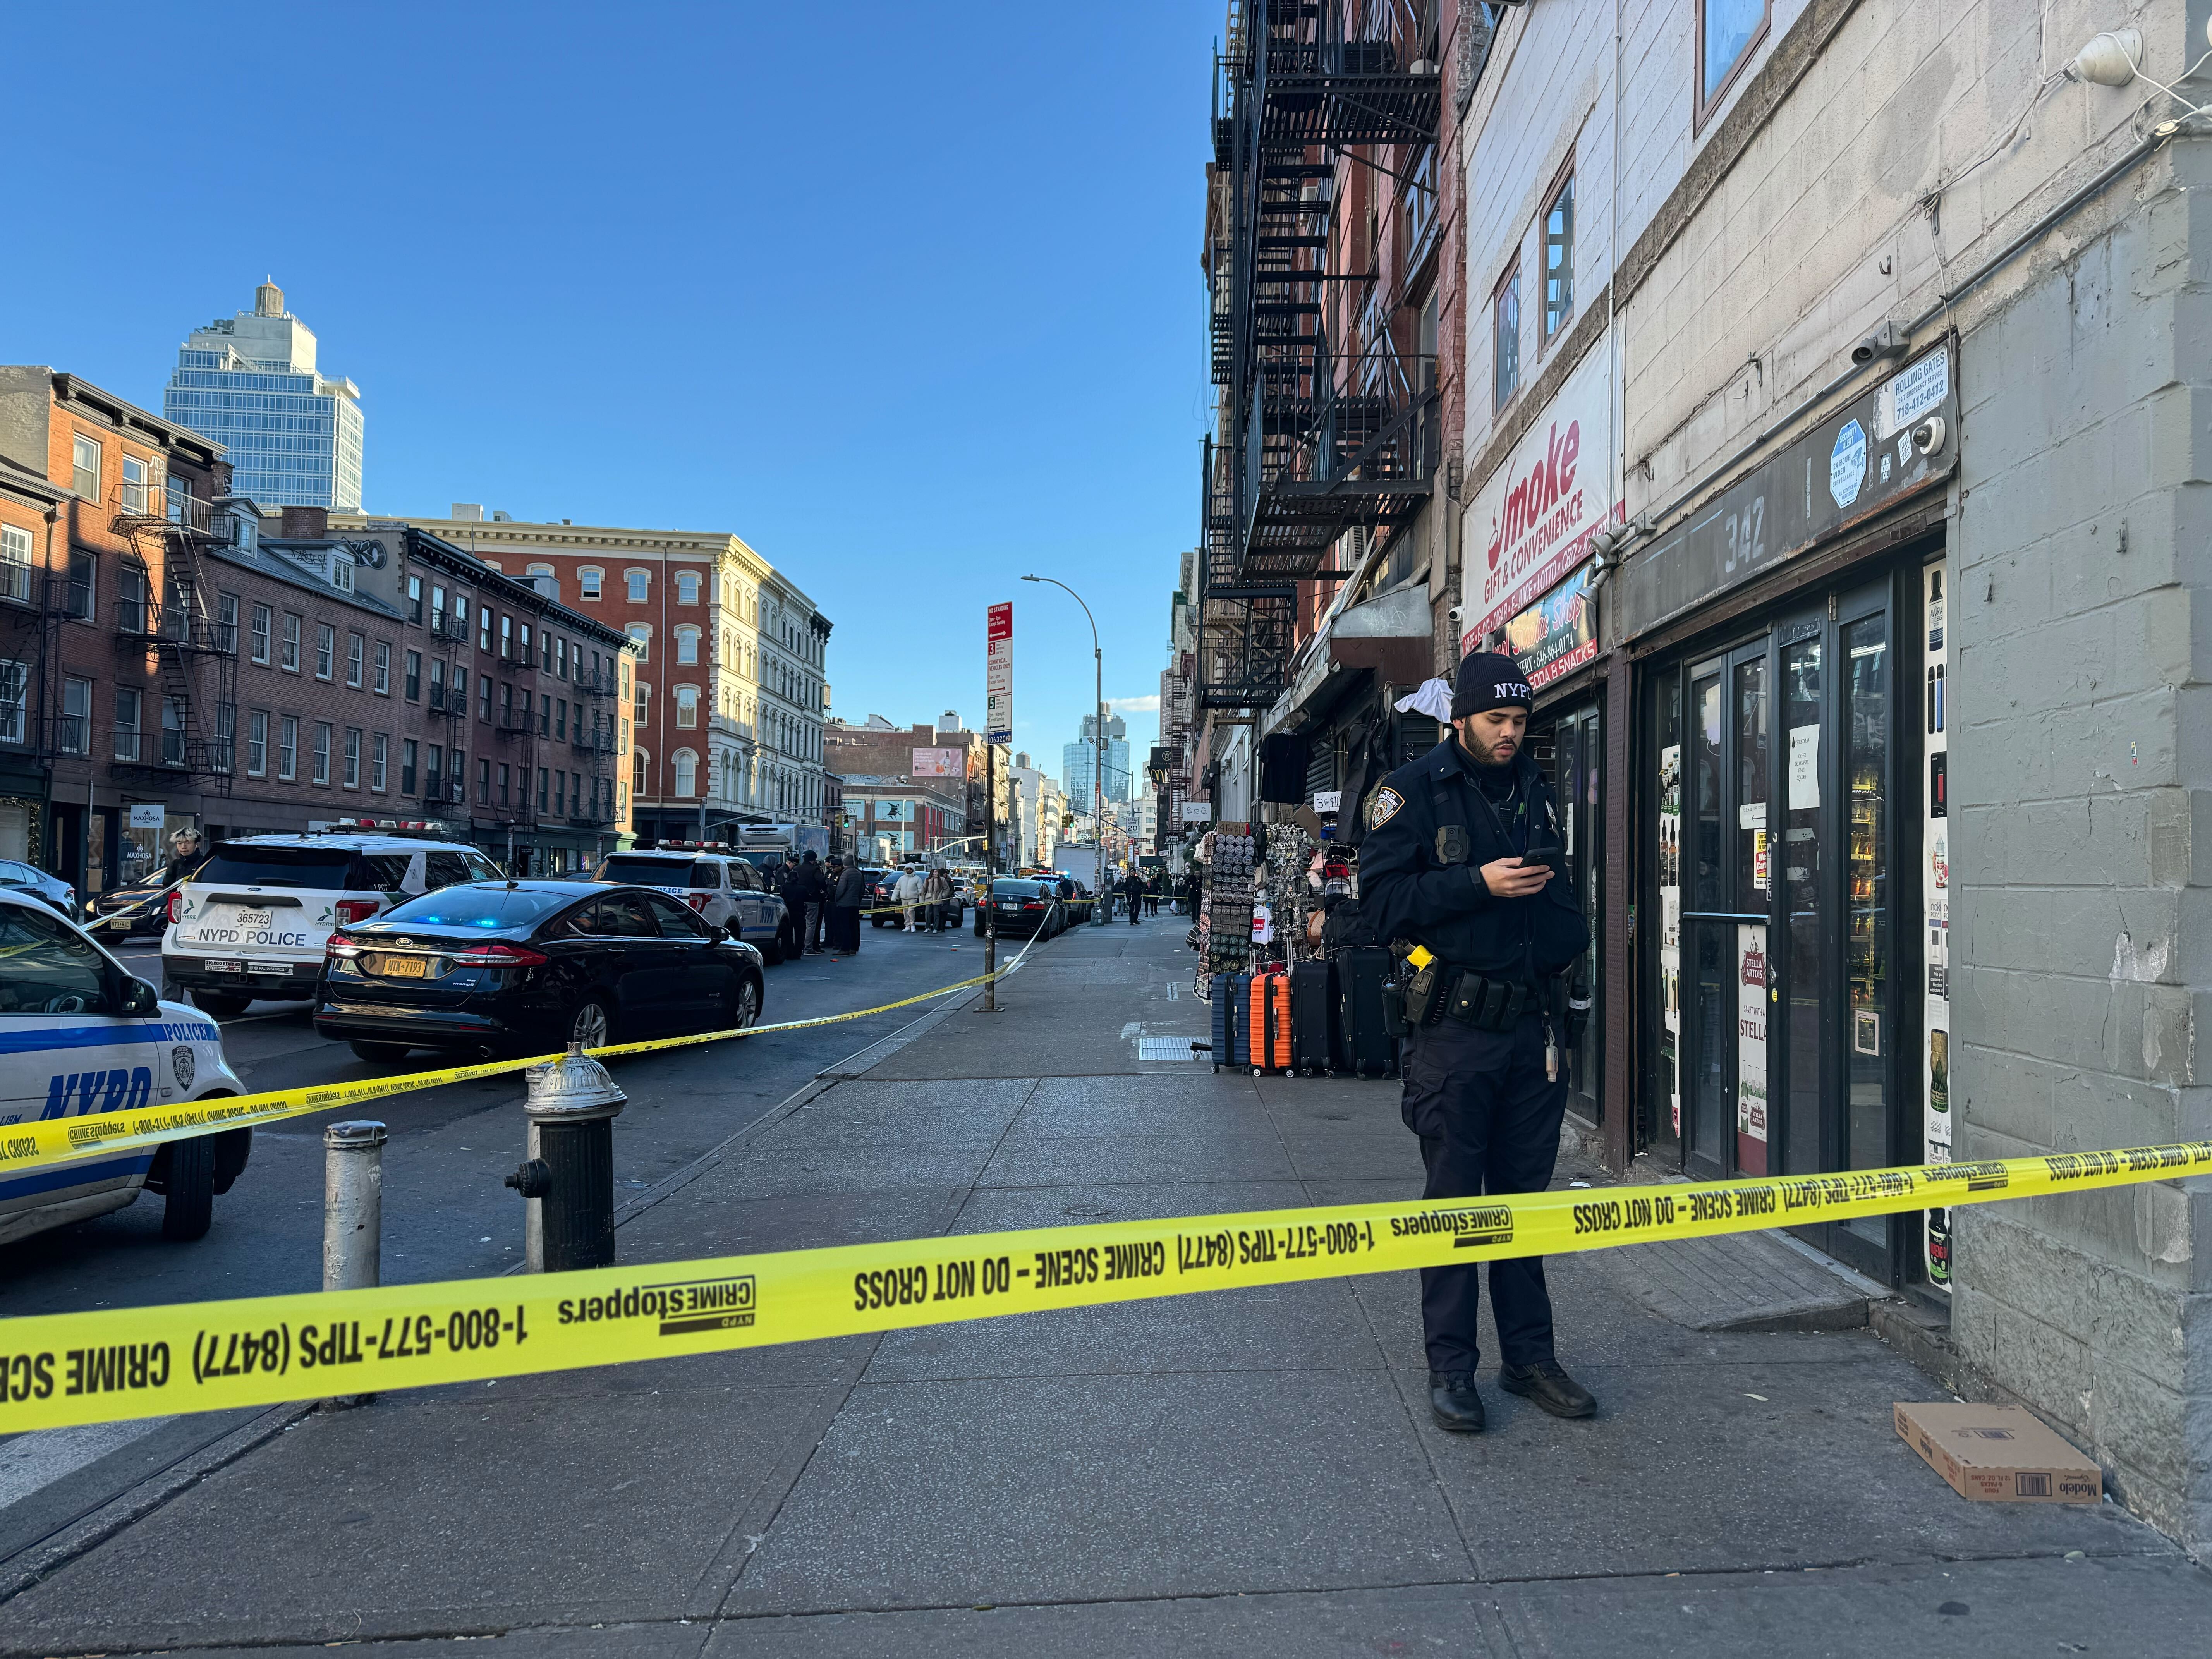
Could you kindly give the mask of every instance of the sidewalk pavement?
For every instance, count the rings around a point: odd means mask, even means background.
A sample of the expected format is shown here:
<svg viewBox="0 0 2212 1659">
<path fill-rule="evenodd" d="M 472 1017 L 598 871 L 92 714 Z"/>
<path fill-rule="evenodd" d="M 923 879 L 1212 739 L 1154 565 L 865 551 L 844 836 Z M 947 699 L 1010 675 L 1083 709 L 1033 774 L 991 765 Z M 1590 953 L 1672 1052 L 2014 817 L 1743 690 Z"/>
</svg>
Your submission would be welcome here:
<svg viewBox="0 0 2212 1659">
<path fill-rule="evenodd" d="M 1894 1436 L 1890 1404 L 1942 1391 L 1869 1332 L 1697 1331 L 1655 1313 L 1627 1250 L 1559 1258 L 1552 1267 L 1564 1362 L 1601 1396 L 1596 1419 L 1560 1423 L 1484 1381 L 1492 1429 L 1476 1439 L 1443 1434 L 1429 1420 L 1413 1275 L 1395 1274 L 1200 1295 L 383 1397 L 364 1410 L 309 1415 L 0 1605 L 0 1650 L 9 1654 L 288 1649 L 495 1636 L 509 1655 L 740 1656 L 1474 1653 L 1479 1655 L 2056 1654 L 2203 1655 L 2212 1623 L 2212 1579 L 2121 1508 L 1966 1504 Z M 1139 1059 L 1146 1038 L 1203 1036 L 1179 921 L 1079 930 L 1038 949 L 988 1015 L 972 1003 L 799 1097 L 622 1228 L 626 1261 L 1025 1226 L 1374 1199 L 1418 1191 L 1419 1165 L 1390 1084 L 1213 1075 L 1201 1061 Z"/>
</svg>

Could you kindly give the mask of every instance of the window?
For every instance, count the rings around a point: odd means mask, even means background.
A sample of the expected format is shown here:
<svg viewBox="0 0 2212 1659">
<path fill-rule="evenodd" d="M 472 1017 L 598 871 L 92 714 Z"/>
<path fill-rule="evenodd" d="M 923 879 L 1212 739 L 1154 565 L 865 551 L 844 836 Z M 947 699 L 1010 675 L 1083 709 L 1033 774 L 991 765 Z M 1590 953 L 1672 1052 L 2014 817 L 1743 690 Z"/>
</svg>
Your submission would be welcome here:
<svg viewBox="0 0 2212 1659">
<path fill-rule="evenodd" d="M 143 566 L 126 561 L 118 567 L 117 626 L 119 631 L 130 634 L 143 634 L 148 631 L 147 604 L 148 597 L 148 574 Z"/>
<path fill-rule="evenodd" d="M 434 635 L 442 635 L 446 630 L 446 615 L 447 608 L 447 592 L 442 586 L 433 586 L 431 599 L 432 627 Z"/>
<path fill-rule="evenodd" d="M 373 733 L 370 758 L 370 787 L 373 792 L 382 793 L 387 789 L 388 767 L 388 735 L 382 732 Z"/>
<path fill-rule="evenodd" d="M 556 578 L 550 589 L 540 585 L 540 591 L 549 592 L 550 597 L 560 598 L 556 573 L 550 565 L 540 562 L 529 564 L 526 569 L 526 576 L 531 580 L 533 586 L 538 586 L 538 578 Z"/>
<path fill-rule="evenodd" d="M 1560 185 L 1546 215 L 1544 223 L 1545 280 L 1543 334 L 1547 343 L 1559 333 L 1573 310 L 1574 179 L 1571 172 Z"/>
<path fill-rule="evenodd" d="M 538 731 L 541 735 L 550 735 L 551 729 L 551 718 L 554 698 L 549 694 L 541 694 L 538 699 Z"/>
<path fill-rule="evenodd" d="M 674 694 L 677 726 L 680 728 L 692 728 L 697 726 L 699 693 L 696 686 L 683 685 L 676 688 Z"/>
<path fill-rule="evenodd" d="M 468 669 L 457 665 L 453 668 L 451 692 L 447 707 L 457 714 L 465 715 L 467 709 Z"/>
<path fill-rule="evenodd" d="M 680 798 L 690 797 L 696 793 L 697 776 L 697 758 L 690 750 L 678 750 L 674 756 L 674 793 Z"/>
<path fill-rule="evenodd" d="M 333 553 L 331 563 L 331 585 L 336 591 L 345 593 L 352 593 L 356 588 L 355 565 L 350 556 L 343 553 Z"/>
<path fill-rule="evenodd" d="M 239 638 L 240 601 L 236 595 L 219 593 L 216 611 L 216 642 L 217 649 L 224 654 L 234 655 L 238 650 Z"/>
<path fill-rule="evenodd" d="M 497 805 L 501 808 L 508 807 L 510 801 L 511 768 L 507 763 L 501 763 L 497 769 Z"/>
<path fill-rule="evenodd" d="M 699 604 L 701 580 L 697 573 L 684 570 L 676 576 L 677 600 L 679 605 L 694 605 Z"/>
<path fill-rule="evenodd" d="M 502 659 L 511 659 L 513 656 L 513 622 L 510 616 L 501 615 L 499 623 L 499 653 Z"/>
<path fill-rule="evenodd" d="M 479 805 L 489 805 L 491 799 L 491 763 L 487 759 L 480 758 L 477 763 L 477 799 Z"/>
<path fill-rule="evenodd" d="M 374 690 L 377 695 L 388 696 L 390 691 L 392 649 L 388 642 L 379 641 L 375 647 Z"/>
<path fill-rule="evenodd" d="M 329 682 L 332 676 L 336 641 L 336 630 L 331 624 L 319 624 L 317 629 L 315 678 Z"/>
<path fill-rule="evenodd" d="M 1697 0 L 1698 74 L 1697 117 L 1700 124 L 1730 88 L 1767 29 L 1771 8 L 1770 0 Z"/>
<path fill-rule="evenodd" d="M 558 700 L 555 720 L 554 736 L 559 739 L 565 740 L 568 736 L 568 704 L 565 697 Z M 581 732 L 580 717 L 579 722 L 579 736 Z"/>
<path fill-rule="evenodd" d="M 470 611 L 470 598 L 465 594 L 456 591 L 453 602 L 453 637 L 465 641 Z"/>
<path fill-rule="evenodd" d="M 492 648 L 492 636 L 493 614 L 488 607 L 480 607 L 477 613 L 479 650 L 488 653 Z"/>
<path fill-rule="evenodd" d="M 266 775 L 267 764 L 270 716 L 266 711 L 250 711 L 248 736 L 247 773 L 250 777 L 261 777 Z"/>
<path fill-rule="evenodd" d="M 178 696 L 163 696 L 161 712 L 161 761 L 164 765 L 182 766 L 186 763 L 185 736 L 185 707 L 184 699 Z"/>
<path fill-rule="evenodd" d="M 252 662 L 267 666 L 270 660 L 271 611 L 268 606 L 258 604 L 253 606 L 252 616 Z"/>
<path fill-rule="evenodd" d="M 418 626 L 423 622 L 422 583 L 419 576 L 411 575 L 407 578 L 406 589 L 409 618 L 410 622 Z"/>
<path fill-rule="evenodd" d="M 493 682 L 488 676 L 479 675 L 478 679 L 479 698 L 479 718 L 489 722 L 492 717 Z"/>
<path fill-rule="evenodd" d="M 428 747 L 422 794 L 425 802 L 443 799 L 445 792 L 444 750 L 442 744 L 430 744 Z"/>
<path fill-rule="evenodd" d="M 404 655 L 404 696 L 408 702 L 420 701 L 422 659 L 421 652 L 410 650 Z"/>
<path fill-rule="evenodd" d="M 28 677 L 25 664 L 0 660 L 0 742 L 20 743 L 25 741 Z"/>
<path fill-rule="evenodd" d="M 673 629 L 676 644 L 676 662 L 680 665 L 696 665 L 699 660 L 700 629 L 696 626 L 684 625 Z"/>
<path fill-rule="evenodd" d="M 216 706 L 216 731 L 213 769 L 220 775 L 228 775 L 234 768 L 235 757 L 236 708 L 234 702 L 220 702 Z"/>
<path fill-rule="evenodd" d="M 632 719 L 636 728 L 641 731 L 648 726 L 651 690 L 649 684 L 641 681 L 635 682 L 632 702 Z"/>
<path fill-rule="evenodd" d="M 1520 271 L 1518 257 L 1498 287 L 1493 300 L 1493 408 L 1503 410 L 1520 384 Z"/>
<path fill-rule="evenodd" d="M 332 740 L 332 726 L 327 722 L 316 722 L 313 727 L 313 765 L 312 781 L 318 786 L 326 786 L 330 783 Z"/>
<path fill-rule="evenodd" d="M 629 569 L 625 572 L 626 599 L 632 604 L 643 604 L 648 601 L 649 572 L 641 569 Z"/>
<path fill-rule="evenodd" d="M 137 763 L 140 757 L 141 720 L 141 692 L 136 689 L 118 687 L 114 693 L 115 722 L 113 731 L 113 758 L 118 762 Z"/>
<path fill-rule="evenodd" d="M 365 637 L 356 632 L 349 632 L 348 636 L 347 672 L 345 684 L 352 689 L 361 689 L 363 684 L 366 644 Z"/>
<path fill-rule="evenodd" d="M 347 789 L 359 789 L 361 781 L 362 733 L 361 729 L 349 727 L 344 732 L 343 785 Z"/>
<path fill-rule="evenodd" d="M 107 959 L 94 945 L 58 919 L 35 907 L 9 907 L 0 926 L 0 1013 L 37 1016 L 67 1008 L 77 1016 L 115 1016 L 122 1012 L 112 988 Z M 94 1085 L 85 1084 L 82 1109 L 89 1109 Z M 38 1036 L 27 1034 L 17 1041 L 36 1042 Z"/>
<path fill-rule="evenodd" d="M 67 614 L 75 620 L 94 621 L 95 615 L 96 580 L 96 560 L 93 554 L 72 547 L 69 556 L 69 592 Z"/>
<path fill-rule="evenodd" d="M 532 627 L 526 620 L 518 624 L 518 640 L 517 659 L 526 666 L 532 659 Z"/>
<path fill-rule="evenodd" d="M 298 718 L 292 716 L 283 716 L 279 723 L 278 762 L 277 775 L 280 780 L 291 781 L 296 779 Z"/>
<path fill-rule="evenodd" d="M 641 796 L 647 791 L 647 770 L 649 761 L 649 753 L 641 747 L 633 750 L 632 787 Z"/>
<path fill-rule="evenodd" d="M 641 623 L 633 623 L 627 625 L 625 632 L 636 648 L 636 662 L 644 663 L 650 660 L 651 625 Z"/>
<path fill-rule="evenodd" d="M 101 496 L 102 446 L 98 441 L 79 433 L 73 437 L 73 471 L 72 487 L 79 495 L 96 503 Z"/>
<path fill-rule="evenodd" d="M 58 721 L 57 746 L 64 753 L 82 755 L 89 753 L 89 728 L 92 691 L 92 681 L 65 678 L 63 686 L 62 710 Z"/>
<path fill-rule="evenodd" d="M 296 673 L 300 668 L 303 619 L 295 613 L 283 613 L 281 665 L 285 672 Z"/>
<path fill-rule="evenodd" d="M 537 799 L 538 810 L 542 813 L 548 811 L 550 805 L 550 773 L 548 769 L 541 767 L 537 770 Z"/>
<path fill-rule="evenodd" d="M 447 663 L 441 659 L 433 658 L 428 664 L 429 674 L 429 706 L 434 710 L 442 710 L 447 707 L 445 683 Z"/>
<path fill-rule="evenodd" d="M 0 598 L 27 601 L 30 597 L 30 568 L 33 543 L 29 532 L 15 526 L 0 526 Z"/>
<path fill-rule="evenodd" d="M 541 633 L 539 644 L 541 670 L 550 673 L 554 668 L 553 636 Z"/>
<path fill-rule="evenodd" d="M 466 799 L 466 760 L 464 751 L 458 747 L 451 752 L 449 775 L 449 799 L 455 803 L 464 803 Z"/>
<path fill-rule="evenodd" d="M 556 678 L 565 679 L 568 678 L 568 665 L 569 657 L 568 643 L 565 638 L 556 639 L 555 645 L 553 671 Z M 580 663 L 580 651 L 578 654 Z"/>
<path fill-rule="evenodd" d="M 599 601 L 602 599 L 603 569 L 594 567 L 582 567 L 579 570 L 580 599 L 586 601 Z"/>
<path fill-rule="evenodd" d="M 404 796 L 413 796 L 416 792 L 417 769 L 418 742 L 414 739 L 403 739 L 402 750 L 400 792 Z"/>
</svg>

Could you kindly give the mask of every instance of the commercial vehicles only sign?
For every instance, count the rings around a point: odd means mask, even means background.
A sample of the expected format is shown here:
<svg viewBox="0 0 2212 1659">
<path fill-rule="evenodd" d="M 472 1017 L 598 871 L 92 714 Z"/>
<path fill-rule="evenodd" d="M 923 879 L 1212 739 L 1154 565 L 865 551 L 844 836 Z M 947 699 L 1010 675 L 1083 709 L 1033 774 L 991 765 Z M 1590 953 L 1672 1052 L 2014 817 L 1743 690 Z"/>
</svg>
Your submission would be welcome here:
<svg viewBox="0 0 2212 1659">
<path fill-rule="evenodd" d="M 987 616 L 987 738 L 993 744 L 1010 743 L 1012 736 L 1012 607 L 1010 601 L 988 606 Z"/>
</svg>

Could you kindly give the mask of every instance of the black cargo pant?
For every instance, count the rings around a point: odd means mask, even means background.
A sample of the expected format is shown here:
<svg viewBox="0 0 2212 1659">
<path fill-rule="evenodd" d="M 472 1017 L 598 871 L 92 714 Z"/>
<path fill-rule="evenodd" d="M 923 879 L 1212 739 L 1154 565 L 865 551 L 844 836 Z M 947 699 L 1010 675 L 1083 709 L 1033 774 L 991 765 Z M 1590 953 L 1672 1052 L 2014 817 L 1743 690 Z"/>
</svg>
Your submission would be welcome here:
<svg viewBox="0 0 2212 1659">
<path fill-rule="evenodd" d="M 1415 1030 L 1404 1042 L 1401 1116 L 1419 1139 L 1428 1176 L 1423 1197 L 1438 1199 L 1540 1191 L 1547 1187 L 1554 1170 L 1566 1098 L 1564 1056 L 1558 1082 L 1546 1079 L 1545 1020 L 1529 1013 L 1510 1032 L 1481 1031 L 1449 1020 Z M 1517 1367 L 1553 1358 L 1553 1315 L 1540 1256 L 1492 1261 L 1489 1283 L 1503 1363 Z M 1428 1362 L 1434 1372 L 1468 1372 L 1477 1368 L 1480 1264 L 1423 1268 L 1422 1309 Z"/>
</svg>

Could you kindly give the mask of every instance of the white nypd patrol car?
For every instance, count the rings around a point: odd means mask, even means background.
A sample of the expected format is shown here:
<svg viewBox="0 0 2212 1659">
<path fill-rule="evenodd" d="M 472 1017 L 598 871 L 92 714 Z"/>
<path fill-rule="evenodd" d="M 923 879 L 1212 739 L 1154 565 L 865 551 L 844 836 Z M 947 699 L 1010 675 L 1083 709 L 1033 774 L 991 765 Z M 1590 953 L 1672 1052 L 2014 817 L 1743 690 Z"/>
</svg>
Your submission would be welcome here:
<svg viewBox="0 0 2212 1659">
<path fill-rule="evenodd" d="M 246 1092 L 225 1059 L 214 1018 L 184 1004 L 161 1001 L 155 987 L 135 977 L 82 930 L 34 899 L 0 890 L 0 1125 L 120 1112 Z M 198 1239 L 209 1230 L 214 1196 L 228 1190 L 248 1161 L 252 1129 L 242 1127 L 127 1152 L 102 1154 L 0 1177 L 0 1244 L 122 1207 L 149 1189 L 164 1196 L 163 1235 L 176 1240 Z"/>
</svg>

